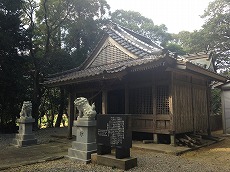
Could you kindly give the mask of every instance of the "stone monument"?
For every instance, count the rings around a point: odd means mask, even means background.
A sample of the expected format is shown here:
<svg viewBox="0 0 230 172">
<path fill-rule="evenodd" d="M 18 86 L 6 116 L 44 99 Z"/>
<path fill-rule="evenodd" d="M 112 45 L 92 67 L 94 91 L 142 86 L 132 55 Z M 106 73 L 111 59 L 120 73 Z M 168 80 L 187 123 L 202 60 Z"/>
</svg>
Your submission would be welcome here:
<svg viewBox="0 0 230 172">
<path fill-rule="evenodd" d="M 127 170 L 136 166 L 137 166 L 137 158 L 130 157 L 130 149 L 132 146 L 132 142 L 131 121 L 129 115 L 113 114 L 112 115 L 106 114 L 108 115 L 97 115 L 97 154 L 92 154 L 92 162 L 100 165 L 104 165 L 119 168 L 125 170 Z M 115 148 L 115 156 L 113 153 L 111 148 Z"/>
<path fill-rule="evenodd" d="M 16 138 L 13 140 L 13 144 L 20 147 L 27 146 L 34 144 L 37 144 L 37 139 L 35 139 L 34 135 L 32 132 L 32 125 L 35 121 L 35 120 L 31 115 L 32 107 L 32 103 L 29 101 L 24 101 L 23 104 L 20 114 L 20 118 L 16 120 L 19 124 L 19 134 L 16 134 Z"/>
<path fill-rule="evenodd" d="M 87 99 L 83 97 L 78 97 L 74 102 L 79 112 L 78 118 L 74 122 L 74 128 L 73 130 L 76 135 L 76 141 L 72 141 L 72 148 L 68 149 L 68 157 L 71 159 L 75 160 L 80 161 L 87 164 L 87 163 L 91 162 L 91 154 L 96 152 L 97 147 L 96 142 L 96 122 L 95 117 L 96 115 L 95 106 L 94 104 L 90 105 Z"/>
</svg>

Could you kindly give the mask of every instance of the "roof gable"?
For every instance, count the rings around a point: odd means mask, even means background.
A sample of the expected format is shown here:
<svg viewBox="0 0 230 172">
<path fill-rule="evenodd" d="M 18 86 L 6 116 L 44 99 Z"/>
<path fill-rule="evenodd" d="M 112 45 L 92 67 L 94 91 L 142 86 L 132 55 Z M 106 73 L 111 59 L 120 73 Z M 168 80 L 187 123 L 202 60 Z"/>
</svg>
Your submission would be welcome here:
<svg viewBox="0 0 230 172">
<path fill-rule="evenodd" d="M 86 69 L 92 67 L 98 66 L 105 65 L 129 59 L 131 60 L 134 59 L 147 57 L 151 55 L 158 55 L 162 54 L 162 50 L 163 48 L 157 45 L 147 38 L 144 37 L 139 35 L 116 24 L 110 24 L 112 25 L 107 25 L 105 29 L 104 27 L 105 34 L 103 38 L 96 47 L 92 53 L 83 64 L 81 69 Z"/>
<path fill-rule="evenodd" d="M 89 68 L 114 63 L 121 61 L 134 59 L 138 58 L 137 56 L 131 53 L 112 39 L 113 38 L 108 37 L 103 44 L 98 50 L 98 51 L 93 54 L 95 55 L 91 57 L 87 64 L 85 68 Z"/>
</svg>

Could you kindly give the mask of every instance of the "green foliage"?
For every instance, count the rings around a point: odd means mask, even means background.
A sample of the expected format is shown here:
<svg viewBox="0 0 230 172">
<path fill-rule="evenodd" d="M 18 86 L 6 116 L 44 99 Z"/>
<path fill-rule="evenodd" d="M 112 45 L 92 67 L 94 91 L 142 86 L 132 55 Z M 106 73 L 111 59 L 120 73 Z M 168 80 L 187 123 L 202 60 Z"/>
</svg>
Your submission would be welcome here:
<svg viewBox="0 0 230 172">
<path fill-rule="evenodd" d="M 46 89 L 43 95 L 41 100 L 41 104 L 39 108 L 39 112 L 40 112 L 39 118 L 40 118 L 46 121 L 46 127 L 53 127 L 56 122 L 57 118 L 58 117 L 54 117 L 56 116 L 54 115 L 59 113 L 59 109 L 61 105 L 61 102 L 63 97 L 61 97 L 61 93 L 59 88 L 48 88 L 50 89 Z M 62 116 L 67 113 L 66 111 L 67 105 L 67 101 L 66 99 L 63 101 L 64 105 L 63 109 L 61 116 Z M 66 97 L 66 96 L 67 95 L 63 96 Z"/>
<path fill-rule="evenodd" d="M 46 114 L 44 116 L 40 118 L 39 123 L 40 128 L 46 128 L 52 126 L 54 126 L 56 124 L 57 118 L 58 115 L 56 115 L 58 114 L 54 115 L 54 119 L 52 121 L 52 115 Z M 68 125 L 68 119 L 66 114 L 64 114 L 63 113 L 61 122 L 60 127 L 67 127 Z"/>
<path fill-rule="evenodd" d="M 99 28 L 103 21 L 105 15 L 108 11 L 109 7 L 105 0 L 68 0 L 64 1 L 56 0 L 43 0 L 39 1 L 33 0 L 24 0 L 22 20 L 24 25 L 28 27 L 27 30 L 29 43 L 27 53 L 28 51 L 30 59 L 29 62 L 28 75 L 31 80 L 30 89 L 32 92 L 31 97 L 33 105 L 32 115 L 37 121 L 41 114 L 44 114 L 43 109 L 39 108 L 40 104 L 43 104 L 45 109 L 47 101 L 52 104 L 51 111 L 52 116 L 56 113 L 62 113 L 65 107 L 63 103 L 58 100 L 65 98 L 58 92 L 48 90 L 40 84 L 49 74 L 61 72 L 75 67 L 84 61 L 84 60 L 95 45 L 100 35 Z M 47 98 L 47 92 L 51 93 Z M 58 101 L 54 101 L 55 97 Z M 43 103 L 44 99 L 46 103 Z"/>
<path fill-rule="evenodd" d="M 185 55 L 186 53 L 186 52 L 182 47 L 181 45 L 174 43 L 168 43 L 166 46 L 166 47 L 169 51 L 177 54 L 178 55 Z"/>
<path fill-rule="evenodd" d="M 172 37 L 171 43 L 177 44 L 177 45 L 181 46 L 184 51 L 188 53 L 195 53 L 205 51 L 209 51 L 210 49 L 209 50 L 210 45 L 210 41 L 208 41 L 207 36 L 204 30 L 201 30 L 199 31 L 190 32 L 186 31 L 182 31 L 177 34 L 173 34 Z"/>
<path fill-rule="evenodd" d="M 26 40 L 24 37 L 24 33 L 21 27 L 20 14 L 21 16 L 21 7 L 22 1 L 18 0 L 19 1 L 9 0 L 2 0 L 0 4 L 0 91 L 0 128 L 7 125 L 14 126 L 15 124 L 16 116 L 19 115 L 20 110 L 22 101 L 26 99 L 26 78 L 23 76 L 25 72 L 26 66 L 26 57 L 22 54 L 26 44 Z"/>
<path fill-rule="evenodd" d="M 221 90 L 219 89 L 212 89 L 211 92 L 211 106 L 212 110 L 211 108 L 213 114 L 217 115 L 221 115 L 222 114 L 221 103 L 221 98 L 220 93 L 221 95 Z"/>
<path fill-rule="evenodd" d="M 65 34 L 63 41 L 65 42 L 65 47 L 64 47 L 67 52 L 71 53 L 72 57 L 77 60 L 76 61 L 77 65 L 80 65 L 85 59 L 95 46 L 101 37 L 102 35 L 102 30 L 100 29 L 106 21 L 106 17 L 104 16 L 108 15 L 108 12 L 110 7 L 109 6 L 105 0 L 78 0 L 73 2 L 72 7 L 73 5 L 73 9 L 71 12 L 71 16 L 67 18 L 64 28 L 66 32 L 66 36 Z"/>
<path fill-rule="evenodd" d="M 230 21 L 230 0 L 216 0 L 209 4 L 207 9 L 202 17 L 206 19 L 206 21 L 201 30 L 192 32 L 182 31 L 177 34 L 172 35 L 173 39 L 171 42 L 178 44 L 188 53 L 193 53 L 203 51 L 211 51 L 215 52 L 216 56 L 216 62 L 217 68 L 223 71 L 228 71 L 230 64 Z"/>
<path fill-rule="evenodd" d="M 152 20 L 147 18 L 143 16 L 138 12 L 130 11 L 121 10 L 117 10 L 111 14 L 111 18 L 114 22 L 130 29 L 136 32 L 140 32 L 143 27 L 145 24 L 152 25 L 153 25 L 153 21 Z"/>
<path fill-rule="evenodd" d="M 211 43 L 210 45 L 210 49 L 214 51 L 217 55 L 217 64 L 219 69 L 225 70 L 229 70 L 230 62 L 230 58 L 229 60 L 230 54 L 230 1 L 228 0 L 216 0 L 209 4 L 209 5 L 207 9 L 202 17 L 206 19 L 206 23 L 203 25 L 203 29 L 208 39 Z"/>
</svg>

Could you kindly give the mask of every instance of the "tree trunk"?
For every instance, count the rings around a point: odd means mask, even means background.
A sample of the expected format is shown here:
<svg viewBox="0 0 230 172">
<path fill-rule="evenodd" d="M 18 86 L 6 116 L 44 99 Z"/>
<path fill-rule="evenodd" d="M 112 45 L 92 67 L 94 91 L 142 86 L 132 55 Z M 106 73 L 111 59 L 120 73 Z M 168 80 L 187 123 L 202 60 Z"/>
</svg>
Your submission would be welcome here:
<svg viewBox="0 0 230 172">
<path fill-rule="evenodd" d="M 61 123 L 64 110 L 64 97 L 65 99 L 64 94 L 64 89 L 62 88 L 60 88 L 60 102 L 58 114 L 57 120 L 55 126 L 56 127 L 60 127 L 60 125 Z"/>
<path fill-rule="evenodd" d="M 33 80 L 34 84 L 33 86 L 34 88 L 33 93 L 32 108 L 32 115 L 35 120 L 34 124 L 33 125 L 33 129 L 36 130 L 38 129 L 38 125 L 39 111 L 39 107 L 41 99 L 41 94 L 40 94 L 41 92 L 39 82 L 39 73 L 36 69 L 35 71 L 34 76 L 34 82 Z"/>
</svg>

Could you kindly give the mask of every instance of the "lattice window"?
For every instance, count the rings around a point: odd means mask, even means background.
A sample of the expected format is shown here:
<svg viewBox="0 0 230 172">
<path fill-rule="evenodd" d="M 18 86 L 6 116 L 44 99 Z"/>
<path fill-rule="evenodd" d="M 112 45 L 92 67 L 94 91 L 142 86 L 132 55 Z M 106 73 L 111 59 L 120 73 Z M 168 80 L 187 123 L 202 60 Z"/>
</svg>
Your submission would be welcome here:
<svg viewBox="0 0 230 172">
<path fill-rule="evenodd" d="M 146 87 L 144 88 L 139 88 L 131 89 L 129 93 L 129 112 L 132 114 L 152 114 L 153 112 L 152 94 L 152 88 L 150 87 Z"/>
<path fill-rule="evenodd" d="M 169 114 L 169 87 L 167 86 L 157 86 L 156 95 L 157 95 L 156 99 L 157 97 L 157 114 Z"/>
</svg>

